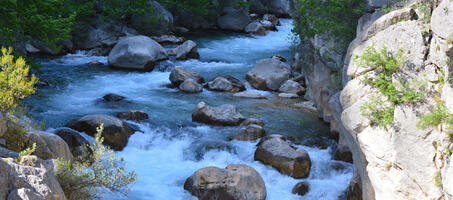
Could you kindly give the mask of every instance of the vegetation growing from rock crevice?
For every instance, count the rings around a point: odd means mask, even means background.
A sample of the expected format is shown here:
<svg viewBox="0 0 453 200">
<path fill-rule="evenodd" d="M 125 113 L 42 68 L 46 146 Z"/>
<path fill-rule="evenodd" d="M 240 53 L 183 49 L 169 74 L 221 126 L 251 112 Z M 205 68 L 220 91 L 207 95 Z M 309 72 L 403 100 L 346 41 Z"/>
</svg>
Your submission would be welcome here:
<svg viewBox="0 0 453 200">
<path fill-rule="evenodd" d="M 72 162 L 58 159 L 55 174 L 67 198 L 71 200 L 99 199 L 106 193 L 118 193 L 122 195 L 127 195 L 131 186 L 137 179 L 137 175 L 133 172 L 128 172 L 124 169 L 126 164 L 123 158 L 117 160 L 113 151 L 108 147 L 102 145 L 104 138 L 101 136 L 103 131 L 103 125 L 97 128 L 97 132 L 95 135 L 95 143 L 87 147 L 92 153 L 88 155 L 84 155 Z"/>
<path fill-rule="evenodd" d="M 402 66 L 405 64 L 406 60 L 403 56 L 403 50 L 401 49 L 396 53 L 391 52 L 384 46 L 379 50 L 369 45 L 361 56 L 355 56 L 354 58 L 358 63 L 360 67 L 364 67 L 374 71 L 375 75 L 372 77 L 365 74 L 363 81 L 380 91 L 383 96 L 385 96 L 389 104 L 385 104 L 384 101 L 378 98 L 373 98 L 361 107 L 362 115 L 370 116 L 371 122 L 380 126 L 385 127 L 393 123 L 395 105 L 407 103 L 411 104 L 419 102 L 424 97 L 425 92 L 419 89 L 425 85 L 421 81 L 405 80 L 402 78 L 396 78 L 395 74 L 399 72 Z"/>
<path fill-rule="evenodd" d="M 294 18 L 294 25 L 293 32 L 297 34 L 302 39 L 312 37 L 319 34 L 327 34 L 332 38 L 346 40 L 346 44 L 355 37 L 356 28 L 358 20 L 364 9 L 364 2 L 361 0 L 297 0 L 296 4 L 297 6 L 297 12 Z"/>
</svg>

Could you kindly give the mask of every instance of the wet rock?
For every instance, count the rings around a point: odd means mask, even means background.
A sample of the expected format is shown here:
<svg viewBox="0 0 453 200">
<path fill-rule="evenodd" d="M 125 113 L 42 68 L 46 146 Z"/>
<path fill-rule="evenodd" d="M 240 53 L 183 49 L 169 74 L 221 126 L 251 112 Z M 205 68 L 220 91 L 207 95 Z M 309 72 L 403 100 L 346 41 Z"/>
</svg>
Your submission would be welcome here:
<svg viewBox="0 0 453 200">
<path fill-rule="evenodd" d="M 196 80 L 197 83 L 201 84 L 205 82 L 203 77 L 196 72 L 192 70 L 179 66 L 178 66 L 174 68 L 174 69 L 170 74 L 169 78 L 173 85 L 178 86 L 185 80 L 190 78 L 194 80 Z"/>
<path fill-rule="evenodd" d="M 212 91 L 229 92 L 235 92 L 244 91 L 245 89 L 245 84 L 243 83 L 239 80 L 233 77 L 229 76 L 222 77 L 220 76 L 209 82 L 208 81 L 207 88 L 207 89 Z"/>
<path fill-rule="evenodd" d="M 89 135 L 94 136 L 96 133 L 96 128 L 103 124 L 104 126 L 104 130 L 102 134 L 104 138 L 104 143 L 110 146 L 115 150 L 121 150 L 127 145 L 128 139 L 133 133 L 131 129 L 128 125 L 117 118 L 111 116 L 103 115 L 87 115 L 73 121 L 66 126 L 68 127 L 81 132 L 84 132 Z"/>
<path fill-rule="evenodd" d="M 143 111 L 135 110 L 129 110 L 131 111 L 121 112 L 116 114 L 116 118 L 117 117 L 121 119 L 129 120 L 134 121 L 141 121 L 149 119 L 149 117 L 147 113 Z"/>
<path fill-rule="evenodd" d="M 125 69 L 141 70 L 148 71 L 152 71 L 157 62 L 163 60 L 168 59 L 167 53 L 163 47 L 155 41 L 148 37 L 144 36 L 134 36 L 121 39 L 114 47 L 109 54 L 108 58 L 108 62 L 111 67 Z"/>
<path fill-rule="evenodd" d="M 237 134 L 234 138 L 235 140 L 248 141 L 254 141 L 266 135 L 264 128 L 262 126 L 254 124 L 250 124 L 244 130 Z"/>
<path fill-rule="evenodd" d="M 87 155 L 91 153 L 87 148 L 90 143 L 80 134 L 80 132 L 74 130 L 69 128 L 59 128 L 55 130 L 55 134 L 62 138 L 67 144 L 70 150 L 74 157 L 82 157 Z"/>
<path fill-rule="evenodd" d="M 302 196 L 306 194 L 309 190 L 309 183 L 307 182 L 301 182 L 297 183 L 294 187 L 293 186 L 292 193 L 295 194 Z"/>
<path fill-rule="evenodd" d="M 271 59 L 265 59 L 261 60 L 248 72 L 246 76 L 246 80 L 255 88 L 260 90 L 264 90 L 277 91 L 285 81 L 289 79 L 291 73 L 290 71 L 290 67 L 284 63 L 277 59 Z"/>
<path fill-rule="evenodd" d="M 259 24 L 260 23 L 263 26 L 265 30 L 278 31 L 278 30 L 275 25 L 271 22 L 267 20 L 260 20 Z"/>
<path fill-rule="evenodd" d="M 311 163 L 310 158 L 308 154 L 305 150 L 294 147 L 289 144 L 283 136 L 279 135 L 271 135 L 263 138 L 260 141 L 257 145 L 258 147 L 255 153 L 254 160 L 260 161 L 277 169 L 281 173 L 296 178 L 303 178 L 308 176 L 310 171 Z"/>
<path fill-rule="evenodd" d="M 175 44 L 180 44 L 186 41 L 185 38 L 181 37 L 179 37 L 172 35 L 164 35 L 160 36 L 156 36 L 150 37 L 157 42 L 162 45 Z"/>
<path fill-rule="evenodd" d="M 231 146 L 228 142 L 220 141 L 208 141 L 204 142 L 192 144 L 191 145 L 192 152 L 196 153 L 195 154 L 195 158 L 197 161 L 203 159 L 204 155 L 208 152 L 213 150 L 216 151 L 224 151 L 229 152 L 234 154 L 237 153 L 234 147 Z"/>
<path fill-rule="evenodd" d="M 125 97 L 123 96 L 111 93 L 107 94 L 103 96 L 103 100 L 107 102 L 117 102 L 125 100 Z"/>
<path fill-rule="evenodd" d="M 185 181 L 184 189 L 189 191 L 193 195 L 197 197 L 201 200 L 213 199 L 236 200 L 266 200 L 266 191 L 265 184 L 262 178 L 256 170 L 249 166 L 245 165 L 229 165 L 224 169 L 213 167 L 208 167 L 197 170 L 196 172 Z"/>
<path fill-rule="evenodd" d="M 245 32 L 248 33 L 249 33 L 262 36 L 266 35 L 266 30 L 262 24 L 258 22 L 253 22 L 249 24 L 245 27 Z"/>
<path fill-rule="evenodd" d="M 296 94 L 288 93 L 280 93 L 279 92 L 278 97 L 283 98 L 293 99 L 294 98 L 299 98 L 300 96 Z"/>
<path fill-rule="evenodd" d="M 267 98 L 260 93 L 255 91 L 244 91 L 242 92 L 236 93 L 232 96 L 235 97 L 243 98 L 256 99 L 265 99 Z"/>
<path fill-rule="evenodd" d="M 250 20 L 250 18 L 248 12 L 244 9 L 238 9 L 229 6 L 224 8 L 222 14 L 217 20 L 217 24 L 219 28 L 224 30 L 239 31 L 243 31 L 245 27 L 249 24 Z"/>
<path fill-rule="evenodd" d="M 271 14 L 264 14 L 263 16 L 263 20 L 265 20 L 271 22 L 273 26 L 280 26 L 281 24 L 279 20 L 275 15 Z"/>
<path fill-rule="evenodd" d="M 242 126 L 247 126 L 253 124 L 259 125 L 260 126 L 264 126 L 264 122 L 261 121 L 261 120 L 253 118 L 249 118 L 247 119 L 240 124 Z"/>
<path fill-rule="evenodd" d="M 96 60 L 93 60 L 89 62 L 88 65 L 93 66 L 101 66 L 105 65 L 101 62 Z"/>
<path fill-rule="evenodd" d="M 179 85 L 179 90 L 186 93 L 198 93 L 202 92 L 203 88 L 203 86 L 195 81 L 195 80 L 190 78 L 185 80 L 184 81 L 184 82 Z"/>
<path fill-rule="evenodd" d="M 174 54 L 177 60 L 194 59 L 198 59 L 200 56 L 198 52 L 198 48 L 196 43 L 191 40 L 188 40 L 181 45 L 177 47 L 173 50 L 172 51 Z"/>
<path fill-rule="evenodd" d="M 282 93 L 289 93 L 299 95 L 299 96 L 304 94 L 305 92 L 305 88 L 300 85 L 299 83 L 292 80 L 287 80 L 279 89 L 278 91 Z"/>
<path fill-rule="evenodd" d="M 238 125 L 246 119 L 237 111 L 235 106 L 227 104 L 217 107 L 213 107 L 209 106 L 204 102 L 200 102 L 192 112 L 192 121 L 213 125 L 235 126 Z"/>
</svg>

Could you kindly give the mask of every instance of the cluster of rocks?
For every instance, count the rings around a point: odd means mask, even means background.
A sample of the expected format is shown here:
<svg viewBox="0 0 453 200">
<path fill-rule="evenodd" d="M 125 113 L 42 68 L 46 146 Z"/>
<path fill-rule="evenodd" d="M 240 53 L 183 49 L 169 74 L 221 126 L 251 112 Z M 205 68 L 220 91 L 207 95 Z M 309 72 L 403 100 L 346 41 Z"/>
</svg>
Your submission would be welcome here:
<svg viewBox="0 0 453 200">
<path fill-rule="evenodd" d="M 277 26 L 280 26 L 281 24 L 278 18 L 274 15 L 270 14 L 266 14 L 261 18 L 260 19 L 258 14 L 251 14 L 250 16 L 253 21 L 246 26 L 244 30 L 245 32 L 257 35 L 262 35 L 260 36 L 266 35 L 266 31 L 278 31 Z"/>
</svg>

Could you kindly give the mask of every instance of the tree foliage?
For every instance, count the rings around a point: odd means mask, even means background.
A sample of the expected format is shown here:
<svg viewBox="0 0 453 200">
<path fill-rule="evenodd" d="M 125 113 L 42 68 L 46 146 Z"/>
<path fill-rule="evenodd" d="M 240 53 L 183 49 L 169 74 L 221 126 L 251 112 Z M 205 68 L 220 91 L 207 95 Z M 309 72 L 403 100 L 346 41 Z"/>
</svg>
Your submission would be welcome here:
<svg viewBox="0 0 453 200">
<path fill-rule="evenodd" d="M 350 41 L 354 38 L 358 19 L 361 15 L 364 9 L 364 4 L 363 0 L 297 0 L 296 3 L 298 11 L 294 18 L 294 26 L 293 30 L 301 39 L 313 37 L 318 34 L 327 34 L 332 38 L 339 39 L 343 39 Z"/>
<path fill-rule="evenodd" d="M 8 112 L 19 105 L 20 100 L 31 95 L 35 93 L 36 88 L 33 86 L 37 83 L 38 79 L 33 75 L 29 78 L 29 67 L 26 63 L 24 59 L 20 57 L 16 59 L 12 54 L 13 49 L 11 47 L 7 49 L 3 47 L 1 50 L 2 55 L 0 58 L 0 111 L 4 113 Z"/>
<path fill-rule="evenodd" d="M 95 142 L 93 145 L 89 145 L 88 148 L 92 153 L 88 155 L 84 155 L 77 161 L 70 162 L 59 159 L 57 162 L 56 172 L 56 176 L 65 193 L 66 197 L 71 200 L 85 200 L 102 198 L 102 195 L 110 192 L 125 195 L 129 192 L 131 184 L 137 180 L 137 175 L 133 172 L 126 172 L 125 167 L 126 164 L 122 158 L 119 160 L 114 156 L 114 151 L 102 144 L 104 140 L 102 136 L 103 128 L 103 124 L 97 128 L 97 132 L 95 135 Z"/>
</svg>

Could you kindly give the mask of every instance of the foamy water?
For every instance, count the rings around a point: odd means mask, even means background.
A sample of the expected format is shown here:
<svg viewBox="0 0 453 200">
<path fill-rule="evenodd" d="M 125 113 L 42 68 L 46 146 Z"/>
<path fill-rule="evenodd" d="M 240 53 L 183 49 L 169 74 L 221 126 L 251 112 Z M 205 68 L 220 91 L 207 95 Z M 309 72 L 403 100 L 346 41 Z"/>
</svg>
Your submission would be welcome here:
<svg viewBox="0 0 453 200">
<path fill-rule="evenodd" d="M 142 132 L 135 133 L 130 139 L 126 148 L 116 154 L 125 158 L 128 170 L 134 170 L 138 175 L 139 179 L 134 185 L 127 199 L 146 199 L 169 200 L 196 199 L 183 189 L 184 181 L 198 169 L 209 166 L 214 166 L 223 168 L 230 164 L 247 164 L 256 169 L 265 181 L 268 200 L 316 199 L 335 200 L 344 192 L 352 176 L 352 165 L 332 159 L 334 143 L 322 134 L 328 132 L 330 128 L 317 119 L 316 115 L 298 110 L 294 110 L 285 105 L 276 105 L 273 92 L 258 91 L 272 100 L 252 100 L 233 98 L 232 94 L 204 91 L 199 94 L 184 94 L 175 89 L 169 89 L 162 86 L 169 83 L 169 72 L 129 72 L 113 70 L 105 66 L 101 67 L 87 66 L 88 61 L 96 60 L 106 63 L 107 57 L 88 56 L 83 51 L 56 59 L 44 61 L 43 77 L 51 83 L 51 87 L 39 90 L 37 95 L 27 101 L 34 109 L 34 117 L 46 120 L 48 128 L 63 127 L 67 122 L 87 114 L 109 114 L 132 109 L 143 110 L 149 114 L 150 121 L 137 124 Z M 308 152 L 312 160 L 311 176 L 305 179 L 295 179 L 281 174 L 276 170 L 253 159 L 257 141 L 253 142 L 230 141 L 229 138 L 237 133 L 241 127 L 224 127 L 208 126 L 191 121 L 191 111 L 199 101 L 204 101 L 211 105 L 219 105 L 227 103 L 235 105 L 244 116 L 257 118 L 265 122 L 265 127 L 267 134 L 276 134 L 289 135 L 297 138 L 307 146 L 298 145 Z M 266 58 L 278 53 L 291 60 L 290 41 L 291 20 L 283 20 L 278 32 L 269 32 L 268 36 L 226 35 L 214 37 L 192 37 L 198 43 L 201 60 L 166 61 L 172 65 L 179 65 L 196 70 L 208 80 L 220 75 L 231 75 L 245 81 L 245 75 L 259 59 Z M 129 101 L 114 105 L 104 103 L 98 100 L 107 93 L 113 93 L 126 96 Z M 292 187 L 302 180 L 310 183 L 310 191 L 303 197 L 291 194 Z M 316 143 L 328 144 L 328 149 L 318 149 Z M 253 90 L 248 83 L 246 89 Z M 118 197 L 114 196 L 105 199 L 114 199 Z"/>
</svg>

